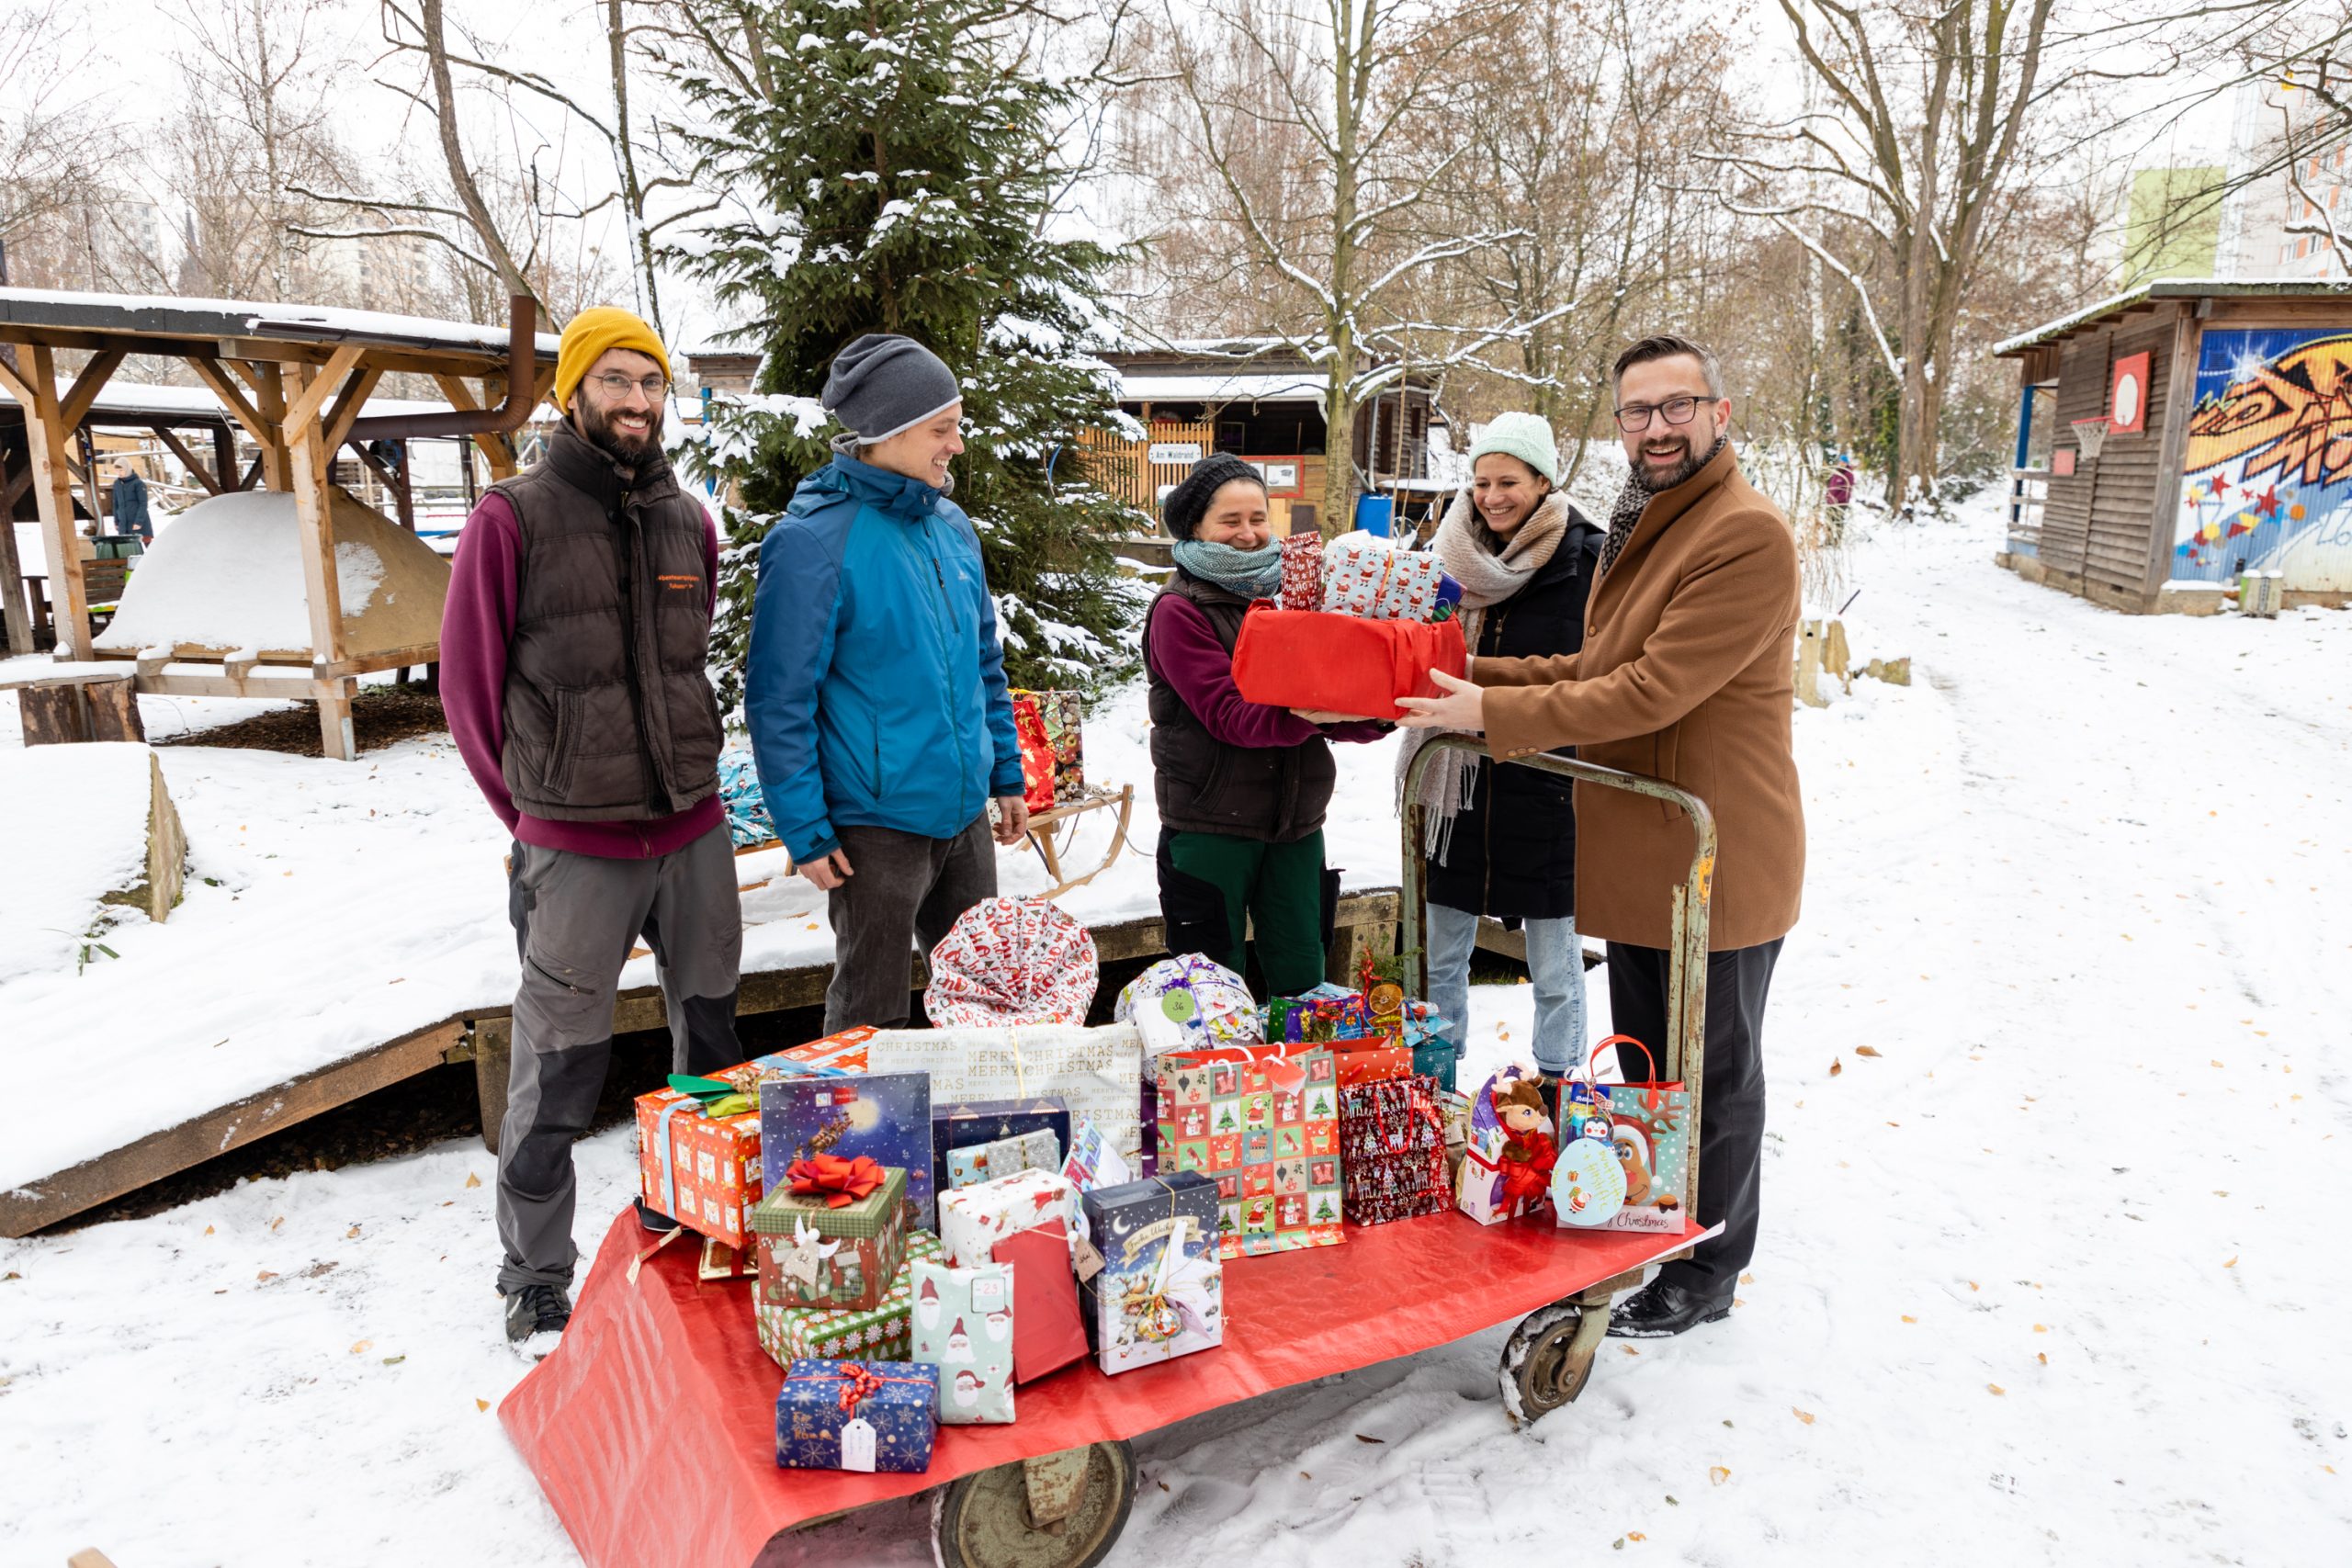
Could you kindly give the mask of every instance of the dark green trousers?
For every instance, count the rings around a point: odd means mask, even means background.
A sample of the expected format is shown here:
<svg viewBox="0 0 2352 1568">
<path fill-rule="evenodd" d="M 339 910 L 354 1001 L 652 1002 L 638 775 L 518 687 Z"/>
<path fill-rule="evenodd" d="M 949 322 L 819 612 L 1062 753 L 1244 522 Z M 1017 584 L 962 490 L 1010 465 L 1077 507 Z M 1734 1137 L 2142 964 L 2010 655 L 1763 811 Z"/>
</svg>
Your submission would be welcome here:
<svg viewBox="0 0 2352 1568">
<path fill-rule="evenodd" d="M 1263 979 L 1271 995 L 1295 995 L 1314 987 L 1325 979 L 1324 842 L 1319 830 L 1298 841 L 1279 844 L 1207 832 L 1163 832 L 1159 858 L 1163 914 L 1170 953 L 1199 951 L 1238 974 L 1244 972 L 1245 941 L 1254 921 L 1257 953 Z"/>
</svg>

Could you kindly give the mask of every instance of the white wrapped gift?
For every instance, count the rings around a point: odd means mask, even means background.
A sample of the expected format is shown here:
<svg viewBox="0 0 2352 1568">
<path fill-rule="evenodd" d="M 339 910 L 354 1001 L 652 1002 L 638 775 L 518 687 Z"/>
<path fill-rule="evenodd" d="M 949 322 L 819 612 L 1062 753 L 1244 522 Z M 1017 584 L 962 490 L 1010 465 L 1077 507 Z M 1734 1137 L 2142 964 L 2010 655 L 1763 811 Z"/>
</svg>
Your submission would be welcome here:
<svg viewBox="0 0 2352 1568">
<path fill-rule="evenodd" d="M 993 1262 L 995 1246 L 1006 1237 L 1050 1221 L 1062 1221 L 1065 1235 L 1075 1235 L 1078 1208 L 1075 1186 L 1057 1173 L 1035 1169 L 941 1193 L 938 1201 L 941 1242 L 952 1266 L 969 1269 Z"/>
<path fill-rule="evenodd" d="M 1100 1131 L 1105 1143 L 1133 1168 L 1140 1164 L 1144 1042 L 1134 1023 L 1116 1023 L 1098 1028 L 1051 1026 L 882 1031 L 865 1042 L 869 1073 L 921 1071 L 930 1074 L 933 1105 L 1060 1095 L 1075 1120 L 1082 1116 Z"/>
</svg>

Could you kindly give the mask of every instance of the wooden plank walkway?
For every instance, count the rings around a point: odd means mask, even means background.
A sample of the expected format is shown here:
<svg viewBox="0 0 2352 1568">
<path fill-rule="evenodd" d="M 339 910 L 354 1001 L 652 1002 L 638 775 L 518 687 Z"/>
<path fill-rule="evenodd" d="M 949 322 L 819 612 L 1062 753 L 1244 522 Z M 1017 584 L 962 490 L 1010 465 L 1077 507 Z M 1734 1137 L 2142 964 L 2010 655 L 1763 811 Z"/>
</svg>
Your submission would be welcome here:
<svg viewBox="0 0 2352 1568">
<path fill-rule="evenodd" d="M 0 1195 L 0 1235 L 17 1238 L 435 1066 L 470 1059 L 475 1065 L 486 1141 L 493 1145 L 504 1105 L 512 1010 L 503 1005 L 473 1009 L 389 1041 Z M 1397 888 L 1358 890 L 1340 898 L 1331 973 L 1340 979 L 1351 970 L 1359 948 L 1393 952 L 1398 915 Z M 831 963 L 742 975 L 738 1015 L 766 1013 L 820 1004 L 832 970 Z M 1166 951 L 1161 921 L 1156 915 L 1093 928 L 1099 958 L 1107 963 L 1158 956 Z M 658 987 L 641 987 L 620 993 L 616 1006 L 616 1033 L 662 1028 L 667 1019 Z M 910 988 L 921 990 L 928 980 L 922 959 L 911 955 Z"/>
</svg>

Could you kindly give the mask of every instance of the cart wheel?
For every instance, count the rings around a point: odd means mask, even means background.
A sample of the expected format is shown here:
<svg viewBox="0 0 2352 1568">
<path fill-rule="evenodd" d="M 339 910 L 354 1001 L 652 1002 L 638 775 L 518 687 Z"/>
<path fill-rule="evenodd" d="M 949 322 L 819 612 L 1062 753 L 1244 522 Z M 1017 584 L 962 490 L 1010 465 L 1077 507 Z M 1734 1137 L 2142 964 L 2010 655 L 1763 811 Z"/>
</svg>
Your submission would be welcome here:
<svg viewBox="0 0 2352 1568">
<path fill-rule="evenodd" d="M 1505 1406 L 1516 1420 L 1532 1422 L 1577 1398 L 1589 1381 L 1600 1335 L 1587 1329 L 1588 1312 L 1597 1313 L 1600 1325 L 1605 1327 L 1606 1308 L 1589 1309 L 1568 1301 L 1543 1308 L 1522 1321 L 1503 1348 L 1498 1376 Z"/>
<path fill-rule="evenodd" d="M 1029 1483 L 1021 1462 L 1002 1465 L 956 1480 L 944 1490 L 934 1522 L 934 1538 L 942 1568 L 1092 1568 L 1109 1554 L 1129 1517 L 1136 1492 L 1136 1471 L 1131 1444 L 1123 1440 L 1091 1444 L 1074 1506 L 1065 1517 L 1041 1528 L 1031 1512 Z"/>
</svg>

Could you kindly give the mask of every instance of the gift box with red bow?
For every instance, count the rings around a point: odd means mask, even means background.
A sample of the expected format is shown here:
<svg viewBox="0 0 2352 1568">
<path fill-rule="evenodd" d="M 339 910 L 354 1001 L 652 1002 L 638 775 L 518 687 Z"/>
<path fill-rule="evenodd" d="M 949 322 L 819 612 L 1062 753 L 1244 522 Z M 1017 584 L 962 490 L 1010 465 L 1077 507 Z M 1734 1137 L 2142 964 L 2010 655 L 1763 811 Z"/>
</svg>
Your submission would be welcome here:
<svg viewBox="0 0 2352 1568">
<path fill-rule="evenodd" d="M 943 1256 L 937 1238 L 919 1230 L 905 1236 L 906 1262 L 879 1304 L 869 1308 L 842 1308 L 772 1304 L 760 1295 L 753 1313 L 760 1345 L 781 1367 L 805 1358 L 912 1359 L 911 1309 L 913 1303 L 912 1272 L 919 1264 L 939 1262 Z"/>
<path fill-rule="evenodd" d="M 896 1281 L 905 1259 L 905 1230 L 901 1210 L 907 1175 L 902 1168 L 881 1167 L 870 1158 L 820 1154 L 790 1164 L 778 1186 L 764 1196 L 752 1213 L 760 1276 L 759 1299 L 769 1304 L 843 1309 L 879 1306 Z"/>
<path fill-rule="evenodd" d="M 779 1467 L 916 1473 L 928 1470 L 936 1437 L 939 1384 L 937 1367 L 913 1362 L 797 1359 L 789 1364 L 776 1403 L 776 1454 Z"/>
<path fill-rule="evenodd" d="M 1329 1047 L 1234 1045 L 1198 1051 L 1170 1051 L 1158 1058 L 1159 1173 L 1197 1172 L 1216 1183 L 1218 1238 L 1222 1258 L 1337 1244 L 1343 1240 L 1336 1058 Z"/>
</svg>

